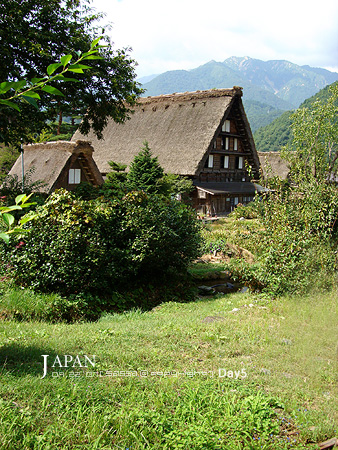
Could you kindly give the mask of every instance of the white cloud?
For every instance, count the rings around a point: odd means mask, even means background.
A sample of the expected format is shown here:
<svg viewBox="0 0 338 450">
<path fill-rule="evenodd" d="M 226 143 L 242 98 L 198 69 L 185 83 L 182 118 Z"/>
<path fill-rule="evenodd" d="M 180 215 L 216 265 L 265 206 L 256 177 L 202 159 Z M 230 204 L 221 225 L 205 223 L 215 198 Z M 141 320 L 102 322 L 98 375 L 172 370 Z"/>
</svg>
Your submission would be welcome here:
<svg viewBox="0 0 338 450">
<path fill-rule="evenodd" d="M 235 3 L 228 0 L 209 0 L 202 3 L 191 0 L 173 0 L 165 3 L 155 0 L 94 0 L 93 5 L 100 11 L 107 13 L 107 20 L 113 21 L 112 37 L 117 48 L 129 46 L 133 48 L 132 56 L 140 64 L 137 71 L 140 76 L 176 69 L 190 69 L 213 59 L 221 61 L 231 56 L 248 56 L 265 60 L 272 59 L 286 59 L 298 64 L 307 64 L 319 67 L 338 67 L 338 2 L 334 0 L 323 0 L 319 3 L 308 2 L 308 0 L 286 0 L 277 3 L 266 0 L 240 0 Z"/>
</svg>

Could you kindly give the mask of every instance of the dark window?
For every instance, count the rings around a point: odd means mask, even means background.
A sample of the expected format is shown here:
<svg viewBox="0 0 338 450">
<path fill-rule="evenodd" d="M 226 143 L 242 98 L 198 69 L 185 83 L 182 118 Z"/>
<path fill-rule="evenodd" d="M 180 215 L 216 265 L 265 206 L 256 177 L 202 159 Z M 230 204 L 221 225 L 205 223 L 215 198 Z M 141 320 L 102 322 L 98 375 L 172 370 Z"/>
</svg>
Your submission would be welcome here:
<svg viewBox="0 0 338 450">
<path fill-rule="evenodd" d="M 238 169 L 243 169 L 244 167 L 244 161 L 243 157 L 236 157 L 235 164 L 235 168 Z"/>
</svg>

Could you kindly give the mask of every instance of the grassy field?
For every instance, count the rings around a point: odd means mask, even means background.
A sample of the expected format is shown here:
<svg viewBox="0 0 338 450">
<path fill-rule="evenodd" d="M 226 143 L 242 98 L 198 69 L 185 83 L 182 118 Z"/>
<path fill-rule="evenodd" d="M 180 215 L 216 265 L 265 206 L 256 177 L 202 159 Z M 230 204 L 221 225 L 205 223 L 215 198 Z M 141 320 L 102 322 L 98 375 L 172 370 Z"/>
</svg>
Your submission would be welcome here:
<svg viewBox="0 0 338 450">
<path fill-rule="evenodd" d="M 96 323 L 56 324 L 41 322 L 5 320 L 0 322 L 0 443 L 2 449 L 237 449 L 260 449 L 319 448 L 313 444 L 338 435 L 338 416 L 337 293 L 332 293 L 304 298 L 285 298 L 273 301 L 262 297 L 236 293 L 201 299 L 192 303 L 166 303 L 148 312 L 134 311 L 103 317 Z M 74 358 L 65 369 L 64 355 Z M 44 358 L 47 354 L 47 373 L 44 379 Z M 91 365 L 86 357 L 96 364 Z"/>
</svg>

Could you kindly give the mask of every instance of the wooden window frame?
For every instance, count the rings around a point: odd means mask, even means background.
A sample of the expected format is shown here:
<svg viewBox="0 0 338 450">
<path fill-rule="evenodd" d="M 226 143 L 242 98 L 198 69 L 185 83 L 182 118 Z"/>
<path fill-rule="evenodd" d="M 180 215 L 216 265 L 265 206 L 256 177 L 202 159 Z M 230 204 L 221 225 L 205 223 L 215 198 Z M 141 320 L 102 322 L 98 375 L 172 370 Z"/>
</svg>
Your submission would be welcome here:
<svg viewBox="0 0 338 450">
<path fill-rule="evenodd" d="M 207 159 L 206 160 L 204 168 L 213 168 L 214 164 L 214 159 L 213 155 L 208 155 Z"/>
<path fill-rule="evenodd" d="M 81 169 L 77 168 L 71 168 L 70 170 L 69 168 L 68 179 L 68 184 L 80 184 L 81 182 Z"/>
<path fill-rule="evenodd" d="M 225 120 L 222 126 L 222 132 L 230 133 L 231 126 L 231 122 L 228 118 L 227 120 Z"/>
</svg>

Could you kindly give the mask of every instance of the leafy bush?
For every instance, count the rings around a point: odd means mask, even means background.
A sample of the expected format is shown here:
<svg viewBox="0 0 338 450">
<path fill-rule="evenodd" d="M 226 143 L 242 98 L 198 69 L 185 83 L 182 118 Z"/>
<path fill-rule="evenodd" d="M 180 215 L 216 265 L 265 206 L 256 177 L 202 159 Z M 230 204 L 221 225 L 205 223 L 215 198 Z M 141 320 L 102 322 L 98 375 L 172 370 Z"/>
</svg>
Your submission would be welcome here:
<svg viewBox="0 0 338 450">
<path fill-rule="evenodd" d="M 0 145 L 0 182 L 4 182 L 3 181 L 19 156 L 20 154 L 17 148 L 5 147 L 2 145 Z"/>
<path fill-rule="evenodd" d="M 256 202 L 251 202 L 247 205 L 242 205 L 244 204 L 239 203 L 234 210 L 229 216 L 238 219 L 242 218 L 242 217 L 246 219 L 252 219 L 257 218 L 260 216 L 261 204 L 260 206 L 259 201 L 258 198 Z"/>
<path fill-rule="evenodd" d="M 52 194 L 45 204 L 37 209 L 37 215 L 31 223 L 31 230 L 21 247 L 12 245 L 5 254 L 5 263 L 10 264 L 13 276 L 17 283 L 41 292 L 54 292 L 64 296 L 75 295 L 98 295 L 102 298 L 111 298 L 113 292 L 133 292 L 137 289 L 151 285 L 159 292 L 159 287 L 172 283 L 185 276 L 189 263 L 198 256 L 200 239 L 199 228 L 194 212 L 180 202 L 148 195 L 143 192 L 131 192 L 122 200 L 104 204 L 101 200 L 87 201 L 76 199 L 74 195 L 64 190 Z"/>
<path fill-rule="evenodd" d="M 100 188 L 88 182 L 80 182 L 82 183 L 78 184 L 73 192 L 77 198 L 84 200 L 92 200 L 97 198 L 102 195 Z"/>
<path fill-rule="evenodd" d="M 321 290 L 330 288 L 334 285 L 336 276 L 336 257 L 333 238 L 336 226 L 335 221 L 338 211 L 338 193 L 332 185 L 326 184 L 309 184 L 305 193 L 295 189 L 289 191 L 270 193 L 264 200 L 261 221 L 265 228 L 255 237 L 261 242 L 257 242 L 257 246 L 260 250 L 257 260 L 259 264 L 250 268 L 242 264 L 238 264 L 232 268 L 238 279 L 244 281 L 254 289 L 265 290 L 275 295 L 279 295 L 287 293 L 304 293 L 314 289 Z"/>
<path fill-rule="evenodd" d="M 254 291 L 264 291 L 277 296 L 284 294 L 303 294 L 314 290 L 321 291 L 330 289 L 335 285 L 337 264 L 336 254 L 338 203 L 338 191 L 334 185 L 327 183 L 309 182 L 300 186 L 288 186 L 275 184 L 275 189 L 268 193 L 256 204 L 259 220 L 235 220 L 236 215 L 242 218 L 247 207 L 239 206 L 221 228 L 212 227 L 211 231 L 207 229 L 203 230 L 204 244 L 203 249 L 205 253 L 220 252 L 231 257 L 227 266 L 234 280 L 247 285 Z M 240 246 L 253 253 L 255 257 L 254 264 L 229 252 L 233 243 Z"/>
</svg>

